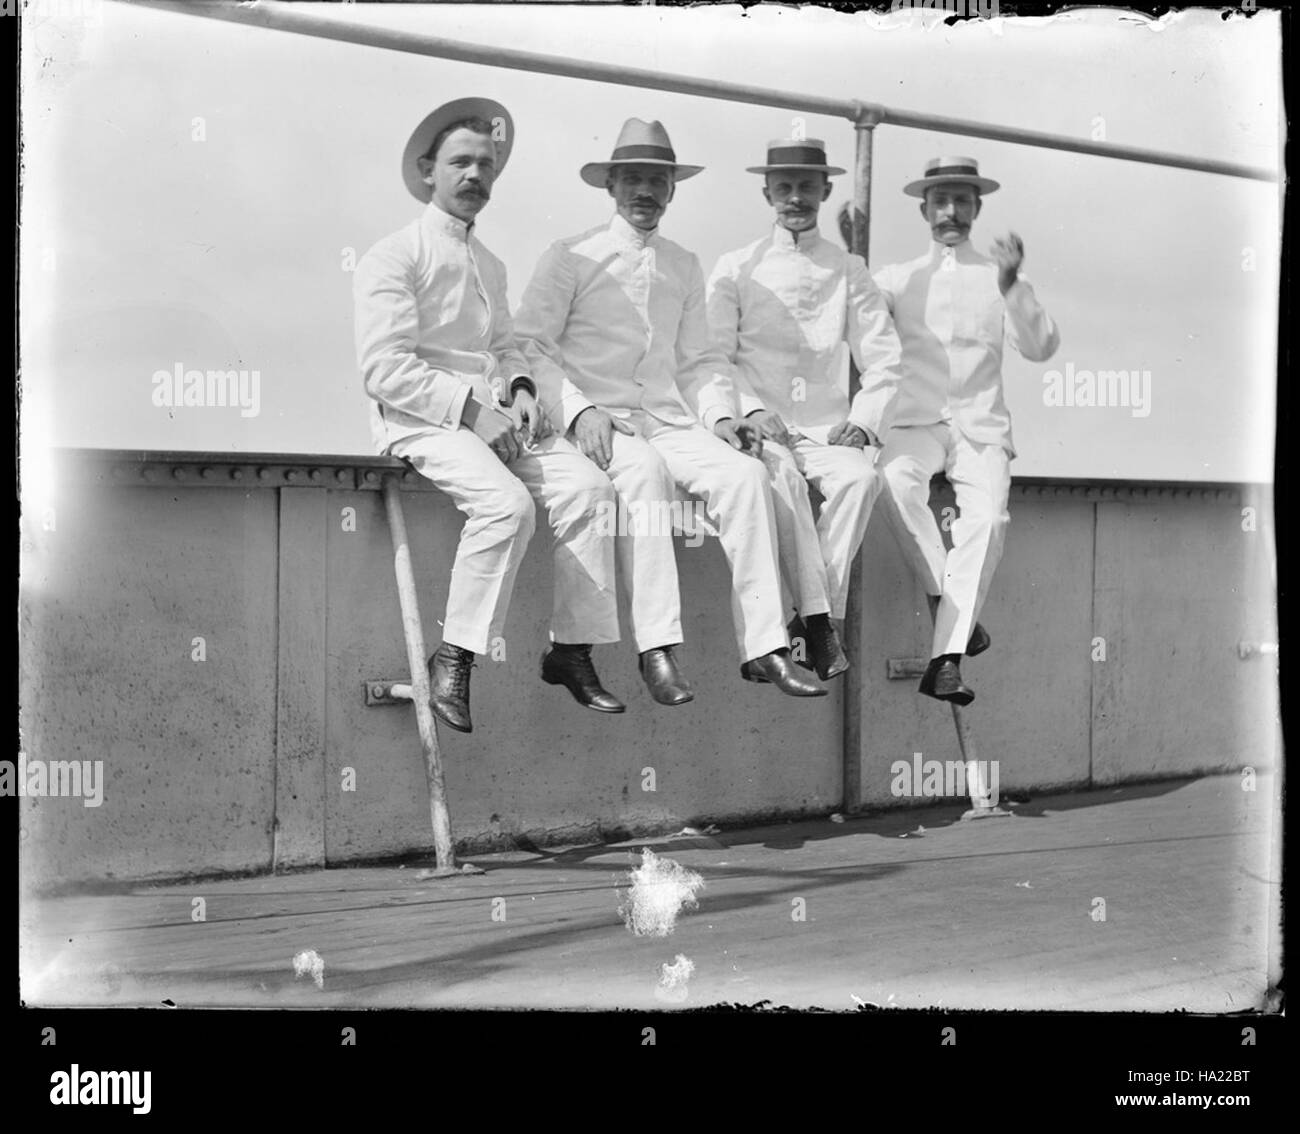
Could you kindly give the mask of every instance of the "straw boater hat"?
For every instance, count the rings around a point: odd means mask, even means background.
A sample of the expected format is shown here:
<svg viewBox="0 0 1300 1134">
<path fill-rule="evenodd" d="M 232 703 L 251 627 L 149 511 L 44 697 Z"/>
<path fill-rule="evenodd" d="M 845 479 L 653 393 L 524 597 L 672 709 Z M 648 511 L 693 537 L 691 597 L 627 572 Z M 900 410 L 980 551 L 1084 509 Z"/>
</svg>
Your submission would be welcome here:
<svg viewBox="0 0 1300 1134">
<path fill-rule="evenodd" d="M 747 167 L 747 172 L 765 174 L 770 171 L 783 170 L 820 171 L 828 176 L 844 174 L 844 169 L 826 164 L 825 143 L 819 139 L 802 138 L 798 139 L 781 139 L 768 142 L 767 150 L 767 164 L 754 167 Z"/>
<path fill-rule="evenodd" d="M 998 182 L 979 176 L 978 164 L 974 158 L 960 156 L 948 156 L 933 159 L 926 164 L 924 177 L 905 185 L 904 194 L 924 199 L 927 188 L 937 185 L 959 183 L 973 185 L 983 195 L 997 190 L 1000 186 Z"/>
<path fill-rule="evenodd" d="M 479 118 L 495 124 L 499 118 L 504 124 L 504 137 L 494 138 L 496 147 L 496 175 L 500 174 L 504 169 L 512 148 L 514 137 L 513 121 L 509 113 L 502 105 L 491 99 L 474 97 L 458 99 L 444 104 L 423 119 L 412 134 L 402 155 L 402 175 L 407 188 L 419 200 L 427 204 L 432 198 L 432 188 L 423 181 L 417 159 L 426 156 L 437 135 L 451 123 L 470 118 Z"/>
<path fill-rule="evenodd" d="M 678 163 L 666 130 L 658 120 L 648 123 L 636 118 L 630 118 L 624 123 L 609 161 L 587 163 L 581 169 L 580 174 L 584 182 L 594 187 L 605 188 L 610 169 L 619 164 L 636 164 L 672 167 L 677 182 L 701 172 L 704 167 Z"/>
</svg>

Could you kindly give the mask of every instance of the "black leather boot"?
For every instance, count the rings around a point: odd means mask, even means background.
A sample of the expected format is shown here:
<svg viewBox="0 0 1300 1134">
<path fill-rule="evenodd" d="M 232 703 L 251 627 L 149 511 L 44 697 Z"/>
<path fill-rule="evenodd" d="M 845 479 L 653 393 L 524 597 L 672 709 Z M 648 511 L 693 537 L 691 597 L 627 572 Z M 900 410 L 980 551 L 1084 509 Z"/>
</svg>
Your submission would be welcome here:
<svg viewBox="0 0 1300 1134">
<path fill-rule="evenodd" d="M 794 663 L 811 672 L 816 668 L 812 659 L 808 630 L 801 616 L 797 612 L 787 624 L 787 631 L 791 644 L 791 656 Z"/>
<path fill-rule="evenodd" d="M 428 668 L 431 687 L 430 706 L 436 717 L 455 730 L 467 733 L 473 732 L 469 705 L 470 685 L 470 671 L 474 664 L 475 653 L 444 642 L 429 659 Z"/>
<path fill-rule="evenodd" d="M 850 663 L 828 614 L 811 615 L 805 620 L 806 638 L 813 667 L 821 680 L 825 681 L 841 675 L 850 668 Z"/>
<path fill-rule="evenodd" d="M 974 692 L 964 684 L 959 667 L 959 655 L 951 654 L 932 658 L 919 684 L 919 692 L 928 696 L 960 705 L 967 705 L 974 700 Z"/>
<path fill-rule="evenodd" d="M 594 710 L 607 713 L 624 713 L 627 707 L 606 691 L 601 685 L 591 658 L 591 645 L 552 643 L 543 654 L 541 664 L 541 678 L 545 683 L 564 685 L 579 703 Z"/>
</svg>

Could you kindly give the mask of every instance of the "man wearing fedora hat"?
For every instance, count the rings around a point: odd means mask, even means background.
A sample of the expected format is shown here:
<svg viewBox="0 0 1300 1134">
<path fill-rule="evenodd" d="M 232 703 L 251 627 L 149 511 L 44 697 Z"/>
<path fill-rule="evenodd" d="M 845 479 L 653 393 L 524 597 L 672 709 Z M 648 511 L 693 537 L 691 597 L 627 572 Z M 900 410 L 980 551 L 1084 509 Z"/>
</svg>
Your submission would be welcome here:
<svg viewBox="0 0 1300 1134">
<path fill-rule="evenodd" d="M 403 459 L 450 496 L 466 517 L 450 581 L 442 644 L 429 661 L 433 712 L 451 728 L 470 732 L 469 684 L 474 655 L 485 652 L 502 628 L 520 560 L 535 527 L 534 499 L 542 504 L 554 536 L 554 599 L 550 645 L 543 658 L 542 679 L 567 686 L 580 703 L 602 712 L 623 712 L 625 707 L 601 687 L 590 658 L 591 644 L 618 641 L 613 542 L 591 522 L 595 512 L 615 505 L 608 479 L 567 441 L 547 433 L 527 361 L 517 347 L 508 306 L 505 267 L 479 241 L 474 225 L 510 155 L 514 128 L 506 108 L 489 99 L 469 98 L 447 103 L 426 117 L 412 134 L 402 158 L 402 174 L 408 190 L 426 206 L 418 219 L 375 244 L 357 265 L 354 284 L 357 357 L 371 404 L 372 433 L 378 450 Z"/>
<path fill-rule="evenodd" d="M 1020 271 L 1025 245 L 1015 233 L 994 241 L 991 257 L 974 250 L 968 237 L 984 196 L 1000 188 L 997 182 L 981 176 L 974 158 L 943 156 L 928 163 L 923 177 L 904 186 L 905 194 L 921 199 L 920 210 L 931 232 L 930 249 L 918 259 L 880 269 L 875 278 L 889 306 L 902 344 L 904 376 L 890 429 L 878 462 L 886 484 L 884 507 L 909 562 L 925 588 L 935 620 L 931 660 L 920 683 L 921 693 L 958 704 L 968 704 L 975 695 L 964 683 L 958 666 L 962 653 L 973 656 L 988 648 L 990 637 L 977 620 L 1003 549 L 1009 517 L 1010 461 L 1015 456 L 1010 418 L 1003 396 L 1001 369 L 1004 339 L 1029 361 L 1046 361 L 1059 346 L 1059 332 Z M 952 548 L 948 551 L 928 502 L 931 476 L 943 470 L 954 490 L 959 516 L 951 526 Z"/>
<path fill-rule="evenodd" d="M 890 408 L 900 381 L 900 349 L 889 312 L 863 261 L 819 236 L 817 213 L 833 189 L 829 177 L 846 172 L 827 163 L 824 142 L 808 137 L 769 142 L 766 163 L 747 170 L 764 178 L 763 195 L 776 214 L 770 234 L 720 258 L 708 282 L 708 311 L 713 337 L 734 366 L 739 413 L 763 429 L 763 459 L 771 471 L 783 574 L 797 612 L 791 633 L 806 640 L 810 664 L 824 681 L 850 668 L 833 622 L 845 617 L 851 567 L 881 488 L 869 446 L 878 446 L 887 429 Z M 862 387 L 850 401 L 845 345 L 859 366 Z M 824 498 L 820 516 L 814 521 L 806 485 L 811 484 Z"/>
<path fill-rule="evenodd" d="M 729 365 L 709 340 L 703 274 L 695 256 L 660 234 L 657 227 L 678 183 L 699 173 L 702 167 L 679 163 L 662 124 L 631 118 L 624 124 L 609 161 L 586 163 L 580 173 L 585 184 L 608 191 L 617 209 L 612 219 L 582 234 L 558 241 L 544 254 L 520 304 L 516 329 L 534 371 L 548 418 L 609 475 L 624 513 L 664 515 L 678 488 L 702 500 L 732 568 L 732 611 L 745 680 L 771 683 L 792 696 L 822 696 L 827 692 L 794 666 L 782 615 L 773 503 L 763 466 L 747 453 L 762 446 L 756 427 L 734 417 Z M 672 648 L 682 641 L 679 592 L 670 525 L 658 524 L 615 537 L 643 677 L 656 702 L 679 705 L 693 696 Z"/>
</svg>

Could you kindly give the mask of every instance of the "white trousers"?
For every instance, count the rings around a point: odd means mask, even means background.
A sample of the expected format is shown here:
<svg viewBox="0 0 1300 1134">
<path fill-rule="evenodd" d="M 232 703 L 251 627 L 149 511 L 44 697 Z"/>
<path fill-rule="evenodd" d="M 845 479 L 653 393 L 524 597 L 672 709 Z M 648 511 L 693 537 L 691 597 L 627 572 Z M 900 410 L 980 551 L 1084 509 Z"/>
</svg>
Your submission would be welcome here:
<svg viewBox="0 0 1300 1134">
<path fill-rule="evenodd" d="M 892 428 L 888 435 L 877 464 L 885 481 L 884 508 L 904 554 L 928 595 L 940 597 L 931 656 L 963 653 L 988 592 L 994 571 L 1002 555 L 1009 518 L 1010 456 L 1002 445 L 974 443 L 946 424 Z M 958 516 L 951 525 L 952 549 L 947 551 L 938 524 L 928 505 L 931 476 L 943 470 L 955 492 Z"/>
<path fill-rule="evenodd" d="M 709 524 L 717 532 L 732 573 L 731 606 L 738 650 L 745 661 L 790 645 L 782 616 L 776 525 L 771 490 L 762 463 L 734 449 L 700 425 L 669 425 L 639 410 L 620 420 L 634 428 L 635 436 L 614 432 L 612 458 L 608 471 L 622 509 L 634 504 L 641 510 L 670 505 L 678 489 L 702 501 Z M 639 651 L 682 641 L 678 579 L 670 530 L 657 523 L 648 532 L 630 527 L 616 538 L 619 566 L 629 597 L 633 636 Z"/>
<path fill-rule="evenodd" d="M 482 654 L 501 633 L 519 565 L 535 528 L 534 499 L 543 506 L 553 535 L 554 589 L 551 637 L 556 642 L 600 644 L 619 640 L 613 539 L 603 521 L 615 508 L 613 487 L 606 476 L 570 443 L 556 436 L 547 437 L 507 465 L 469 428 L 436 429 L 399 440 L 391 446 L 392 455 L 409 460 L 415 469 L 449 496 L 465 517 L 450 582 L 442 641 Z"/>
<path fill-rule="evenodd" d="M 852 562 L 862 543 L 870 516 L 883 484 L 874 466 L 875 452 L 798 438 L 790 449 L 765 439 L 762 458 L 769 472 L 777 520 L 781 569 L 786 590 L 787 608 L 792 604 L 802 616 L 825 613 L 838 620 L 845 617 Z M 820 517 L 814 519 L 808 491 L 809 484 L 824 497 Z"/>
</svg>

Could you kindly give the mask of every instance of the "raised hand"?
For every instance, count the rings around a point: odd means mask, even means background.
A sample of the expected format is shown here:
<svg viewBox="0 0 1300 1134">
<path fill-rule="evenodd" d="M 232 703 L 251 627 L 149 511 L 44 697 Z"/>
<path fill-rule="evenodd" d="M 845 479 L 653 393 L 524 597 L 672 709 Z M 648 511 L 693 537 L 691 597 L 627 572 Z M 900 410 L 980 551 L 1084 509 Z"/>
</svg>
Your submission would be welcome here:
<svg viewBox="0 0 1300 1134">
<path fill-rule="evenodd" d="M 1024 243 L 1016 233 L 1012 232 L 1005 237 L 995 239 L 992 246 L 992 252 L 998 263 L 998 284 L 1003 296 L 1018 279 L 1018 272 L 1024 257 Z"/>
</svg>

